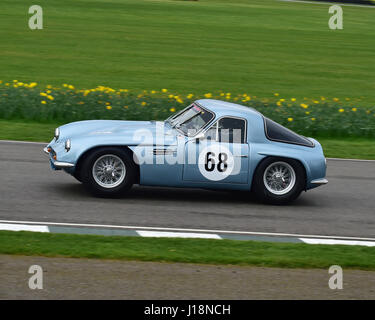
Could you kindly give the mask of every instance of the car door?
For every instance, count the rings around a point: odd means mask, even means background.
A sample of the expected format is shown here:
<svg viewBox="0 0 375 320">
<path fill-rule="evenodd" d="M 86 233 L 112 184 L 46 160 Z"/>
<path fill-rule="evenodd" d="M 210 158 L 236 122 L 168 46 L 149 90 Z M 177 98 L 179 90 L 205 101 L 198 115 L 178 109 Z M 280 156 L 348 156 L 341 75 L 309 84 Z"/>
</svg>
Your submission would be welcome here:
<svg viewBox="0 0 375 320">
<path fill-rule="evenodd" d="M 235 184 L 244 184 L 248 183 L 249 156 L 249 146 L 247 142 L 247 122 L 244 118 L 230 117 L 219 118 L 200 138 L 190 139 L 185 145 L 185 161 L 183 171 L 183 180 L 188 181 L 202 183 L 212 186 L 216 184 L 230 183 Z"/>
</svg>

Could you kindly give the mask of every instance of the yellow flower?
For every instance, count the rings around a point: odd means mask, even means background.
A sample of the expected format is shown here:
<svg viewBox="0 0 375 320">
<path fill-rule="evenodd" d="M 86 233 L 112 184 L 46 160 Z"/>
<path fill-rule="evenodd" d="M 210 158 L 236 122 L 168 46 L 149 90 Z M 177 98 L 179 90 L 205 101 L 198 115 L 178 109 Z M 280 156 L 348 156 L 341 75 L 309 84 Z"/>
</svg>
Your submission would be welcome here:
<svg viewBox="0 0 375 320">
<path fill-rule="evenodd" d="M 46 101 L 42 100 L 44 101 L 41 101 L 42 104 L 46 104 Z"/>
<path fill-rule="evenodd" d="M 333 101 L 338 102 L 340 100 L 337 98 L 333 98 Z"/>
<path fill-rule="evenodd" d="M 172 99 L 173 97 L 174 99 L 174 95 L 170 95 L 172 94 L 168 95 L 168 98 Z"/>
<path fill-rule="evenodd" d="M 305 114 L 308 115 L 311 113 L 308 111 L 306 111 Z"/>
<path fill-rule="evenodd" d="M 162 92 L 165 93 L 169 90 L 166 89 L 162 89 Z"/>
<path fill-rule="evenodd" d="M 207 93 L 203 95 L 207 98 L 211 98 L 212 96 L 212 94 L 211 93 Z"/>
<path fill-rule="evenodd" d="M 308 105 L 303 103 L 299 105 L 303 108 L 306 109 L 308 108 Z"/>
<path fill-rule="evenodd" d="M 313 121 L 315 121 L 317 119 L 313 117 L 313 118 L 310 119 Z"/>
<path fill-rule="evenodd" d="M 174 108 L 170 108 L 171 113 L 172 112 L 175 112 L 177 110 Z"/>
<path fill-rule="evenodd" d="M 343 108 L 340 108 L 339 111 L 341 113 L 345 111 Z"/>
<path fill-rule="evenodd" d="M 33 82 L 29 84 L 29 88 L 33 88 L 38 85 L 37 84 L 36 82 L 35 82 Z"/>
<path fill-rule="evenodd" d="M 72 90 L 74 89 L 74 86 L 72 85 L 68 85 L 68 88 Z"/>
<path fill-rule="evenodd" d="M 293 121 L 293 117 L 292 119 L 291 117 L 287 119 L 290 123 L 291 122 Z"/>
<path fill-rule="evenodd" d="M 104 103 L 108 106 L 110 105 L 110 102 L 108 102 Z"/>
<path fill-rule="evenodd" d="M 279 96 L 279 93 L 274 93 L 275 96 Z"/>
<path fill-rule="evenodd" d="M 125 109 L 128 109 L 128 106 L 124 106 Z"/>
<path fill-rule="evenodd" d="M 316 100 L 312 101 L 316 104 L 318 104 L 320 102 Z"/>
<path fill-rule="evenodd" d="M 291 98 L 291 101 L 294 102 L 297 100 L 295 98 Z"/>
<path fill-rule="evenodd" d="M 157 91 L 153 90 L 152 89 L 151 94 L 155 94 L 156 92 Z"/>
<path fill-rule="evenodd" d="M 146 106 L 148 104 L 146 102 L 142 101 L 141 104 L 142 106 Z"/>
<path fill-rule="evenodd" d="M 42 92 L 41 91 L 40 96 L 42 96 L 46 97 L 48 95 L 46 93 Z"/>
<path fill-rule="evenodd" d="M 112 108 L 112 106 L 108 105 L 106 107 L 107 110 L 111 110 Z"/>
<path fill-rule="evenodd" d="M 280 99 L 280 102 L 285 102 L 285 99 Z"/>
<path fill-rule="evenodd" d="M 353 107 L 355 108 L 352 108 L 352 111 L 355 112 L 357 111 L 357 108 Z"/>
<path fill-rule="evenodd" d="M 52 101 L 53 99 L 54 101 L 54 97 L 50 95 L 47 95 L 47 98 Z"/>
<path fill-rule="evenodd" d="M 281 102 L 279 101 L 277 101 L 276 105 L 277 103 L 277 106 L 282 106 Z"/>
<path fill-rule="evenodd" d="M 194 95 L 192 94 L 188 94 L 187 97 L 187 99 L 191 99 Z"/>
</svg>

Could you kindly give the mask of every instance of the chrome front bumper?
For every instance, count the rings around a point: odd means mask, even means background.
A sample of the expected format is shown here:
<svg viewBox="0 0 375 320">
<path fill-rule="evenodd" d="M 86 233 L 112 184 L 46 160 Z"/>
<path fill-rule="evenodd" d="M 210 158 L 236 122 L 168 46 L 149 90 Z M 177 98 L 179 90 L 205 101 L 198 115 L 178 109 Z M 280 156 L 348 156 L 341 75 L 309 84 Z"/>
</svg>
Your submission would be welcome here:
<svg viewBox="0 0 375 320">
<path fill-rule="evenodd" d="M 52 158 L 50 159 L 54 167 L 59 168 L 70 168 L 74 167 L 74 164 L 66 162 L 60 162 L 62 161 L 53 160 Z M 50 156 L 50 152 L 49 152 L 47 147 L 46 147 L 44 148 L 43 149 L 44 153 Z"/>
<path fill-rule="evenodd" d="M 311 184 L 319 186 L 320 185 L 324 185 L 328 183 L 328 180 L 326 178 L 322 178 L 320 179 L 316 179 L 311 181 Z"/>
</svg>

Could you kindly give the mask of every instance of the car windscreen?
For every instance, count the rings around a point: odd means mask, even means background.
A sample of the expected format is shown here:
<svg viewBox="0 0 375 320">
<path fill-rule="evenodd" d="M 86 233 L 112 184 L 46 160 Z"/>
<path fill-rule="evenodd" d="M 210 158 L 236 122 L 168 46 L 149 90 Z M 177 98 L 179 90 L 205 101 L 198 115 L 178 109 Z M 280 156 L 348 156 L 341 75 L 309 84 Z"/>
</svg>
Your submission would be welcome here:
<svg viewBox="0 0 375 320">
<path fill-rule="evenodd" d="M 184 134 L 189 136 L 193 136 L 200 130 L 209 122 L 213 119 L 214 115 L 210 112 L 206 110 L 195 104 L 193 104 L 183 112 L 177 115 L 170 120 L 172 126 L 178 129 L 184 133 Z"/>
<path fill-rule="evenodd" d="M 301 145 L 311 147 L 315 146 L 314 145 L 311 141 L 304 137 L 299 135 L 296 133 L 271 120 L 272 119 L 265 118 L 265 129 L 266 137 L 270 140 L 281 142 Z"/>
</svg>

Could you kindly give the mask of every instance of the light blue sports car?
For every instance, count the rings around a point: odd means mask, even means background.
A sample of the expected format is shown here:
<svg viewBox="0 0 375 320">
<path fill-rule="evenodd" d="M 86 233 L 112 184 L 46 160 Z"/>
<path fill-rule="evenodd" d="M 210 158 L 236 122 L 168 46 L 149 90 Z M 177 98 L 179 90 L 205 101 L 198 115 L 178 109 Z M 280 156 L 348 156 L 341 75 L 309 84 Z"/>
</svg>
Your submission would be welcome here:
<svg viewBox="0 0 375 320">
<path fill-rule="evenodd" d="M 251 191 L 262 201 L 275 204 L 284 204 L 296 199 L 303 190 L 308 190 L 327 183 L 326 174 L 326 162 L 321 145 L 315 139 L 303 137 L 267 118 L 254 109 L 236 104 L 211 99 L 196 100 L 195 102 L 180 112 L 163 121 L 125 121 L 95 120 L 75 122 L 56 128 L 54 138 L 44 149 L 50 158 L 51 167 L 55 170 L 63 169 L 80 181 L 94 196 L 113 197 L 122 195 L 134 184 L 153 186 L 186 187 Z"/>
</svg>

